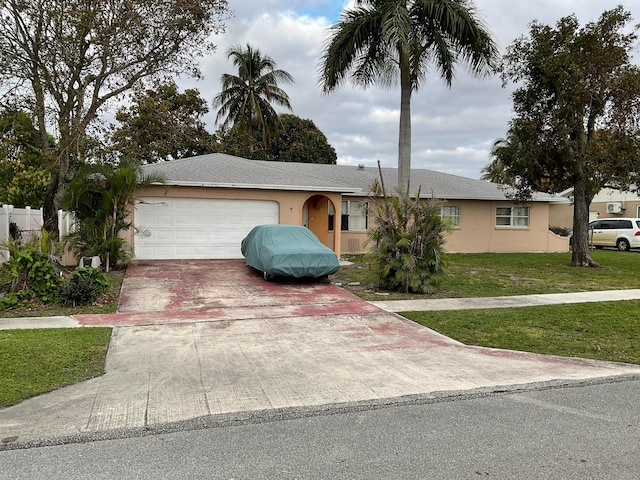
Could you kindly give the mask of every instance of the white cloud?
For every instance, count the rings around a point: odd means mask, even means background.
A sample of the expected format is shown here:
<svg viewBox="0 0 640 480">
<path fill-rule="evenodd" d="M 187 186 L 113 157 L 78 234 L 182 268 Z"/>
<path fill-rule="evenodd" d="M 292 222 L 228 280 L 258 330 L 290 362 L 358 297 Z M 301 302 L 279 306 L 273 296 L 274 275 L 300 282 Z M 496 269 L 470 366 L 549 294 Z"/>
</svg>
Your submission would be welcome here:
<svg viewBox="0 0 640 480">
<path fill-rule="evenodd" d="M 346 84 L 330 95 L 324 95 L 318 84 L 318 67 L 329 26 L 337 19 L 338 13 L 345 4 L 352 4 L 341 0 L 310 0 L 303 2 L 291 0 L 238 0 L 229 3 L 236 14 L 227 21 L 227 33 L 213 38 L 219 49 L 200 63 L 206 80 L 197 82 L 181 79 L 180 86 L 200 89 L 204 98 L 211 100 L 219 91 L 221 73 L 233 72 L 233 67 L 226 57 L 226 51 L 230 45 L 249 43 L 274 59 L 278 66 L 295 76 L 295 85 L 282 85 L 289 94 L 295 115 L 314 120 L 337 152 L 339 163 L 354 165 L 363 164 L 374 166 L 379 159 L 384 166 L 395 166 L 397 159 L 397 146 L 399 103 L 399 89 L 374 87 L 364 90 Z M 450 89 L 433 73 L 412 97 L 412 127 L 413 167 L 428 168 L 479 179 L 481 169 L 489 162 L 489 151 L 494 140 L 505 135 L 511 115 L 511 88 L 503 89 L 499 78 L 475 79 L 460 68 Z M 496 0 L 476 0 L 477 11 L 493 33 L 502 52 L 516 37 L 527 33 L 529 23 L 534 19 L 553 25 L 560 17 L 575 13 L 581 22 L 595 21 L 603 11 L 617 6 L 620 0 L 542 0 L 535 2 Z M 636 23 L 640 22 L 640 9 L 634 4 L 630 9 Z M 214 130 L 215 111 L 206 117 L 210 130 Z"/>
</svg>

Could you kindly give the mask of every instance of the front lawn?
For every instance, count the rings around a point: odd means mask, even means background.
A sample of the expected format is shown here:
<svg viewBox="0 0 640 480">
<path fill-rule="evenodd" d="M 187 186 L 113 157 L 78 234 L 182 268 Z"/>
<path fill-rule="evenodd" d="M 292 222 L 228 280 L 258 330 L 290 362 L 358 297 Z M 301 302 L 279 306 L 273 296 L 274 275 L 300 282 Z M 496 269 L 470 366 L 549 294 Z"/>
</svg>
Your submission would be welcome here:
<svg viewBox="0 0 640 480">
<path fill-rule="evenodd" d="M 106 356 L 111 334 L 111 328 L 72 328 L 60 329 L 0 330 L 0 408 L 18 403 L 22 400 L 103 374 Z"/>
<path fill-rule="evenodd" d="M 406 312 L 401 315 L 466 344 L 555 355 L 640 364 L 640 301 L 609 302 L 481 310 L 420 312 Z"/>
<path fill-rule="evenodd" d="M 482 310 L 423 312 L 408 312 L 401 315 L 466 344 L 565 356 L 569 356 L 640 364 L 640 301 L 613 302 Z M 357 256 L 353 265 L 342 268 L 331 280 L 367 300 L 380 300 L 501 296 L 640 288 L 640 253 L 608 250 L 594 250 L 592 256 L 603 268 L 580 268 L 570 267 L 570 253 L 546 254 L 449 254 L 448 273 L 438 291 L 431 295 L 416 295 L 379 291 L 368 267 Z"/>
<path fill-rule="evenodd" d="M 343 287 L 368 300 L 388 300 L 422 298 L 458 298 L 492 296 L 501 296 L 640 288 L 640 252 L 621 252 L 610 250 L 595 250 L 592 255 L 595 261 L 599 262 L 604 268 L 578 268 L 570 266 L 571 253 L 511 254 L 448 254 L 448 271 L 440 288 L 433 295 L 416 295 L 379 291 L 368 267 L 362 261 L 362 257 L 354 257 L 354 265 L 341 267 L 337 274 L 330 277 L 334 283 L 340 283 Z"/>
</svg>

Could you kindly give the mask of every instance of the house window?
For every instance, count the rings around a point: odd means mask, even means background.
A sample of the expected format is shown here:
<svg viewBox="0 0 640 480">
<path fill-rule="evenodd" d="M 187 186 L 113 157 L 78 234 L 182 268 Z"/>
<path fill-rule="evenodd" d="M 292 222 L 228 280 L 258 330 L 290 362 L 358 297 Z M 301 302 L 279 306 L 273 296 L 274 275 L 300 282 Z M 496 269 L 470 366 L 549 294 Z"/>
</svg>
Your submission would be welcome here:
<svg viewBox="0 0 640 480">
<path fill-rule="evenodd" d="M 457 227 L 460 226 L 460 206 L 441 206 L 440 217 L 444 220 L 450 225 Z"/>
<path fill-rule="evenodd" d="M 342 201 L 341 230 L 345 231 L 348 230 L 355 231 L 368 229 L 368 202 L 364 201 Z M 329 208 L 329 230 L 333 230 L 335 222 L 335 213 L 332 205 L 330 203 Z"/>
<path fill-rule="evenodd" d="M 496 207 L 496 226 L 501 227 L 515 227 L 520 228 L 529 226 L 529 207 Z"/>
</svg>

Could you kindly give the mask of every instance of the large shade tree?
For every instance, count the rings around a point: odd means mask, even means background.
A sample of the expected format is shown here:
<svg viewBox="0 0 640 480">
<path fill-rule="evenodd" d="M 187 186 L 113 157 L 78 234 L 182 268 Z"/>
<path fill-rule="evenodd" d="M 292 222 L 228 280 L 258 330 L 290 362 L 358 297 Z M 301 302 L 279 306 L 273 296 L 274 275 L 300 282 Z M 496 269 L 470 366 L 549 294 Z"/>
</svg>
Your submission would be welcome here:
<svg viewBox="0 0 640 480">
<path fill-rule="evenodd" d="M 331 29 L 321 62 L 320 80 L 325 92 L 331 92 L 349 79 L 355 84 L 365 88 L 377 82 L 386 85 L 400 83 L 400 114 L 398 156 L 398 189 L 408 194 L 411 166 L 411 95 L 417 90 L 429 71 L 429 64 L 434 67 L 449 87 L 452 82 L 456 64 L 465 62 L 472 74 L 480 76 L 492 72 L 498 53 L 496 45 L 485 25 L 479 20 L 470 1 L 466 0 L 355 0 L 353 8 L 343 11 L 339 21 Z"/>
<path fill-rule="evenodd" d="M 156 76 L 175 74 L 198 74 L 196 58 L 212 49 L 211 35 L 223 31 L 222 21 L 227 9 L 227 0 L 4 0 L 0 6 L 0 89 L 29 100 L 35 116 L 43 152 L 54 165 L 44 204 L 44 215 L 47 228 L 57 233 L 57 212 L 67 188 L 79 166 L 84 160 L 84 143 L 89 129 L 96 121 L 107 103 L 114 100 L 144 80 Z M 56 140 L 53 144 L 46 135 L 48 125 Z"/>
<path fill-rule="evenodd" d="M 158 162 L 215 152 L 215 137 L 207 131 L 202 117 L 209 111 L 207 101 L 201 97 L 198 89 L 190 89 L 180 92 L 174 81 L 158 83 L 149 89 L 136 88 L 131 96 L 132 103 L 119 109 L 116 114 L 116 120 L 121 123 L 112 133 L 113 150 L 117 153 L 118 157 L 136 161 L 141 164 Z"/>
<path fill-rule="evenodd" d="M 504 56 L 503 80 L 516 82 L 518 86 L 513 94 L 514 116 L 510 123 L 507 138 L 495 142 L 493 151 L 494 159 L 485 170 L 486 178 L 513 185 L 521 199 L 526 200 L 534 190 L 554 193 L 573 188 L 573 235 L 572 264 L 576 266 L 597 266 L 591 257 L 588 242 L 589 206 L 597 191 L 607 186 L 624 190 L 637 187 L 640 173 L 640 69 L 631 63 L 630 56 L 636 43 L 638 27 L 630 27 L 631 15 L 621 7 L 604 12 L 598 20 L 581 27 L 575 15 L 561 18 L 554 27 L 532 22 L 529 34 L 514 41 Z"/>
<path fill-rule="evenodd" d="M 213 99 L 213 106 L 218 109 L 216 122 L 221 122 L 222 128 L 229 128 L 237 124 L 240 131 L 247 133 L 248 138 L 252 138 L 254 126 L 258 128 L 264 144 L 268 144 L 272 139 L 278 135 L 281 125 L 277 113 L 272 104 L 292 110 L 288 94 L 281 88 L 280 84 L 293 82 L 293 77 L 286 71 L 276 68 L 276 63 L 271 57 L 262 54 L 260 50 L 247 44 L 245 49 L 240 46 L 233 46 L 227 52 L 227 56 L 238 70 L 237 74 L 223 74 L 221 78 L 221 92 Z"/>
<path fill-rule="evenodd" d="M 236 125 L 229 129 L 220 128 L 218 132 L 219 141 L 218 150 L 224 153 L 257 160 L 329 164 L 335 164 L 337 160 L 335 149 L 331 146 L 323 132 L 319 130 L 313 121 L 309 119 L 303 119 L 291 114 L 280 114 L 279 119 L 281 126 L 280 134 L 268 144 L 264 143 L 258 131 L 254 129 L 251 137 Z"/>
</svg>

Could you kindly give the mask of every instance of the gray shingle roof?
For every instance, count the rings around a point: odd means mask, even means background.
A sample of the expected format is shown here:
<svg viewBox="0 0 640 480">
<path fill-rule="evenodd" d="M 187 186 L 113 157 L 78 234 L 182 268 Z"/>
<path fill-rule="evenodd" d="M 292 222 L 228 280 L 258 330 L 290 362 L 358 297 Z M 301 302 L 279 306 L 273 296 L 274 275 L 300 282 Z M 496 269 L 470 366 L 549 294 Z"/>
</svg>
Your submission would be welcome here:
<svg viewBox="0 0 640 480">
<path fill-rule="evenodd" d="M 379 176 L 377 167 L 360 167 L 352 166 L 251 160 L 220 153 L 209 154 L 143 166 L 144 171 L 164 174 L 168 185 L 270 189 L 341 192 L 345 194 L 366 196 L 374 182 Z M 420 188 L 422 197 L 435 197 L 443 199 L 462 199 L 505 200 L 505 191 L 499 185 L 484 181 L 423 169 L 411 169 L 411 192 L 416 192 Z M 397 185 L 397 168 L 381 168 L 386 190 L 393 193 Z M 534 200 L 549 201 L 556 197 L 539 193 Z"/>
</svg>

